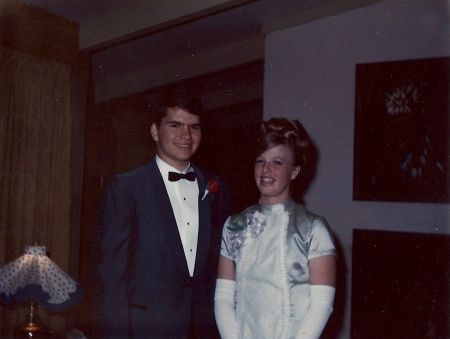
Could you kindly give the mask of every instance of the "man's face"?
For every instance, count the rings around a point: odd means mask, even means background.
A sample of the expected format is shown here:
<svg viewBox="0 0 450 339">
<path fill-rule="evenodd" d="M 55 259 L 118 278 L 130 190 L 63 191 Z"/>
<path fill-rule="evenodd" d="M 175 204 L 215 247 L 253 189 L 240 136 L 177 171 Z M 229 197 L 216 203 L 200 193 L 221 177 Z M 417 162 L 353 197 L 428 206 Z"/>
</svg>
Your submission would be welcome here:
<svg viewBox="0 0 450 339">
<path fill-rule="evenodd" d="M 159 128 L 154 122 L 151 127 L 151 134 L 153 139 L 156 143 L 157 153 L 160 158 L 170 165 L 179 170 L 185 169 L 191 158 L 197 150 L 200 144 L 201 138 L 200 118 L 196 115 L 190 113 L 177 107 L 167 109 L 167 113 L 161 120 Z"/>
</svg>

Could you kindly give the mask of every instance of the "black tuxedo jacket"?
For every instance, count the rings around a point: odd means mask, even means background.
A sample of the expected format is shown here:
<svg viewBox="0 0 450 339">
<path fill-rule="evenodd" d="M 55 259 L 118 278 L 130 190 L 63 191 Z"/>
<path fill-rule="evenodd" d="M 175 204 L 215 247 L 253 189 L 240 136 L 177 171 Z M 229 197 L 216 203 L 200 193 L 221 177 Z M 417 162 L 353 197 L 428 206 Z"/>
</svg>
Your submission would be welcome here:
<svg viewBox="0 0 450 339">
<path fill-rule="evenodd" d="M 99 288 L 95 296 L 99 307 L 97 319 L 103 337 L 121 339 L 134 338 L 213 338 L 218 336 L 214 316 L 214 292 L 220 246 L 222 226 L 228 214 L 228 195 L 227 188 L 219 177 L 210 175 L 193 165 L 199 187 L 199 233 L 194 275 L 190 277 L 179 233 L 166 188 L 154 158 L 149 164 L 127 173 L 115 176 L 106 187 L 99 212 L 98 227 L 98 253 L 97 260 Z M 208 184 L 211 192 L 204 196 Z"/>
</svg>

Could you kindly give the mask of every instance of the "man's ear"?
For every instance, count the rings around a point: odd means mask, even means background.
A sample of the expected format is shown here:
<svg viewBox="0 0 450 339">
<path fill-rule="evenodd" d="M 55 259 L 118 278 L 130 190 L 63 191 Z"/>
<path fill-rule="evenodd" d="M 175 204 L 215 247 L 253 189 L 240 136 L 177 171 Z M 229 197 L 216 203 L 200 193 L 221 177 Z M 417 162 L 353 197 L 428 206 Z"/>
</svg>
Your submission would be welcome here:
<svg viewBox="0 0 450 339">
<path fill-rule="evenodd" d="M 299 166 L 295 167 L 294 167 L 292 171 L 291 178 L 291 180 L 293 180 L 297 177 L 300 172 L 301 167 Z"/>
<path fill-rule="evenodd" d="M 158 127 L 157 127 L 156 123 L 152 123 L 151 128 L 151 135 L 154 141 L 157 142 L 159 139 L 158 131 Z"/>
</svg>

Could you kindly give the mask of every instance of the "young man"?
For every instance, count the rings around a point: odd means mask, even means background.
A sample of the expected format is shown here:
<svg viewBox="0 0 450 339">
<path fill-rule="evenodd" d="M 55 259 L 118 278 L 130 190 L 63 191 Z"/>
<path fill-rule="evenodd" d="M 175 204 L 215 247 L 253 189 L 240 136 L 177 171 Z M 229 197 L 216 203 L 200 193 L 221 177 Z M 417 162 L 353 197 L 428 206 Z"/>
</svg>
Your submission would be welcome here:
<svg viewBox="0 0 450 339">
<path fill-rule="evenodd" d="M 190 96 L 185 90 L 178 88 L 162 98 L 155 109 L 156 117 L 151 126 L 151 135 L 156 144 L 157 156 L 147 165 L 114 177 L 105 190 L 99 215 L 100 241 L 98 271 L 101 288 L 98 292 L 100 311 L 99 327 L 104 338 L 130 339 L 149 338 L 218 338 L 214 317 L 214 292 L 222 226 L 228 214 L 228 191 L 220 177 L 211 175 L 189 162 L 200 145 L 202 132 L 201 121 L 203 109 L 199 99 Z"/>
</svg>

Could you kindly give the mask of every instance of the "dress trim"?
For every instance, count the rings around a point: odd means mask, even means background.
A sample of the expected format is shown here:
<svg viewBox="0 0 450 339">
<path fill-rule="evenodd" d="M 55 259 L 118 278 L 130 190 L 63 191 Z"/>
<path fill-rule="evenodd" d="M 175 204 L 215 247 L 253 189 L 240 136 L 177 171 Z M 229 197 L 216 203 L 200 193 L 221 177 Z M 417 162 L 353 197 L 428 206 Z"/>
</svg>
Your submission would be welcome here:
<svg viewBox="0 0 450 339">
<path fill-rule="evenodd" d="M 289 334 L 290 303 L 290 298 L 288 284 L 288 276 L 286 267 L 287 255 L 286 243 L 287 241 L 287 231 L 289 223 L 289 211 L 284 211 L 277 215 L 277 217 L 274 222 L 282 227 L 278 240 L 280 244 L 279 248 L 280 268 L 280 274 L 282 283 L 283 301 L 283 315 L 281 321 L 282 321 L 281 332 L 280 338 L 288 338 Z"/>
</svg>

